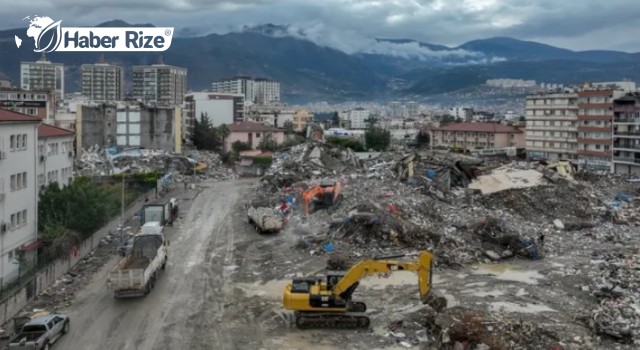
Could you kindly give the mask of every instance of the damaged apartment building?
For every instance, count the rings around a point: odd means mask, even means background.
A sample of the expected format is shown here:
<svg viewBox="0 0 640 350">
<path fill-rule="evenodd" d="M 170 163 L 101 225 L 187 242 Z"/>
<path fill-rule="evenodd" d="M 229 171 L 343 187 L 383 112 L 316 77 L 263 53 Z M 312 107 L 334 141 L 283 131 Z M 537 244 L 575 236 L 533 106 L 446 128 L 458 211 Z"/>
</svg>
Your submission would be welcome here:
<svg viewBox="0 0 640 350">
<path fill-rule="evenodd" d="M 79 149 L 87 149 L 96 145 L 103 147 L 109 147 L 113 146 L 162 150 L 169 152 L 181 153 L 182 145 L 182 115 L 181 108 L 176 106 L 161 106 L 151 103 L 129 102 L 108 103 L 94 104 L 89 103 L 78 106 L 77 113 L 76 143 Z"/>
</svg>

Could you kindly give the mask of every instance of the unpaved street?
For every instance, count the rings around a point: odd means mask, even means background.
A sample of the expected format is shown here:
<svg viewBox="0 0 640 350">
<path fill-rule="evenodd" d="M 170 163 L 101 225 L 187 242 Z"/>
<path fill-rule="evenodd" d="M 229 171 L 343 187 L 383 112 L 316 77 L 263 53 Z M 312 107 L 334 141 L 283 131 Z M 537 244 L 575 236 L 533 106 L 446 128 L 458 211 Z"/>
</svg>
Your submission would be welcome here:
<svg viewBox="0 0 640 350">
<path fill-rule="evenodd" d="M 215 322 L 223 316 L 226 303 L 226 292 L 231 271 L 223 267 L 234 259 L 234 244 L 243 239 L 247 239 L 250 232 L 245 232 L 246 227 L 234 228 L 233 212 L 249 182 L 229 182 L 208 185 L 192 203 L 183 200 L 180 205 L 184 215 L 179 225 L 167 231 L 170 242 L 170 257 L 168 267 L 152 292 L 146 298 L 115 300 L 106 288 L 106 273 L 116 261 L 115 257 L 95 278 L 93 282 L 80 294 L 72 307 L 67 311 L 72 321 L 72 331 L 54 346 L 60 349 L 190 349 L 216 344 L 216 349 L 225 348 L 224 344 L 231 344 L 232 338 L 222 327 L 224 323 Z"/>
</svg>

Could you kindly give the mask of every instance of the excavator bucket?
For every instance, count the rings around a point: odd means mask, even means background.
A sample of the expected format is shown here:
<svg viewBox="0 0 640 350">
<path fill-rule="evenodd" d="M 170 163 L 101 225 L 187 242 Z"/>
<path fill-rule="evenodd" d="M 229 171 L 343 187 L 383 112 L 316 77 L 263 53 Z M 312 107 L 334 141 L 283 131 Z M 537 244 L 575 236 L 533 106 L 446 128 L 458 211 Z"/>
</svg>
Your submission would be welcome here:
<svg viewBox="0 0 640 350">
<path fill-rule="evenodd" d="M 418 260 L 420 268 L 417 272 L 418 274 L 419 289 L 421 300 L 426 305 L 428 296 L 429 296 L 432 284 L 432 255 L 427 252 L 422 252 L 420 255 Z"/>
</svg>

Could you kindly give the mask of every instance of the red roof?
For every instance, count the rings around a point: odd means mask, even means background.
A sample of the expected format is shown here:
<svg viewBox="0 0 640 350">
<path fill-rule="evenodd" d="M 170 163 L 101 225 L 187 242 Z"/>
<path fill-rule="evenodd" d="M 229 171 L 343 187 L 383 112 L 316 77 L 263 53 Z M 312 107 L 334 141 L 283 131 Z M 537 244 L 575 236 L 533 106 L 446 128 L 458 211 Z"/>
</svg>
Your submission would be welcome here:
<svg viewBox="0 0 640 350">
<path fill-rule="evenodd" d="M 30 116 L 22 113 L 11 111 L 6 109 L 0 108 L 0 122 L 37 122 L 37 123 L 41 122 L 41 119 L 36 117 Z"/>
<path fill-rule="evenodd" d="M 59 137 L 66 137 L 75 135 L 74 131 L 47 124 L 41 124 L 38 128 L 38 138 Z"/>
<path fill-rule="evenodd" d="M 251 122 L 239 122 L 227 125 L 228 130 L 231 132 L 278 132 L 283 130 L 279 129 L 259 123 Z"/>
<path fill-rule="evenodd" d="M 477 132 L 500 133 L 522 133 L 522 130 L 513 127 L 495 123 L 481 123 L 483 122 L 476 123 L 465 122 L 461 123 L 456 123 L 433 129 L 433 130 L 438 131 L 448 131 L 471 132 Z"/>
</svg>

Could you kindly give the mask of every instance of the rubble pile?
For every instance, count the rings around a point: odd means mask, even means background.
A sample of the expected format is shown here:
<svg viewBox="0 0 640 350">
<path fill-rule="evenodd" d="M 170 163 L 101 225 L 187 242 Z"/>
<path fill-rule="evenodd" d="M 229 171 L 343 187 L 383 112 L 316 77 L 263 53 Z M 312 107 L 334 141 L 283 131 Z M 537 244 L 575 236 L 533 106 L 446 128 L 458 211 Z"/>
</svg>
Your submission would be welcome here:
<svg viewBox="0 0 640 350">
<path fill-rule="evenodd" d="M 76 293 L 87 284 L 91 281 L 92 277 L 102 268 L 107 261 L 113 257 L 113 253 L 119 243 L 119 236 L 110 234 L 101 240 L 99 246 L 79 262 L 66 274 L 61 277 L 39 295 L 29 304 L 28 308 L 33 308 L 44 309 L 53 312 L 70 305 Z"/>
<path fill-rule="evenodd" d="M 545 328 L 537 323 L 525 321 L 521 319 L 511 319 L 507 317 L 492 317 L 484 312 L 457 306 L 437 312 L 429 307 L 425 313 L 424 324 L 428 333 L 435 341 L 436 347 L 431 348 L 455 350 L 476 350 L 480 349 L 489 350 L 523 349 L 559 349 L 560 339 L 556 331 Z"/>
<path fill-rule="evenodd" d="M 591 311 L 589 315 L 583 317 L 584 322 L 595 332 L 602 336 L 608 337 L 617 342 L 640 344 L 640 253 L 636 247 L 634 250 L 612 254 L 605 254 L 601 256 L 593 256 L 592 265 L 596 265 L 599 273 L 595 276 L 591 288 L 593 294 L 599 301 L 598 307 Z"/>
<path fill-rule="evenodd" d="M 120 150 L 113 148 L 102 148 L 95 146 L 81 152 L 81 156 L 75 163 L 78 174 L 84 176 L 104 176 L 120 174 L 124 172 L 131 173 L 145 173 L 154 171 L 165 174 L 170 173 L 178 175 L 180 181 L 186 176 L 193 175 L 195 170 L 196 174 L 202 178 L 210 178 L 218 180 L 225 180 L 237 178 L 232 170 L 225 166 L 217 153 L 204 151 L 194 151 L 186 156 L 171 153 L 159 150 L 136 149 Z"/>
<path fill-rule="evenodd" d="M 361 258 L 393 254 L 397 251 L 428 249 L 434 253 L 436 265 L 459 266 L 480 261 L 489 262 L 518 256 L 533 259 L 541 258 L 540 238 L 549 233 L 589 229 L 607 221 L 635 223 L 640 211 L 635 200 L 628 195 L 617 199 L 621 204 L 614 208 L 606 203 L 613 199 L 607 189 L 620 183 L 623 179 L 598 177 L 585 182 L 569 161 L 546 164 L 535 162 L 490 163 L 476 158 L 460 155 L 434 152 L 422 153 L 383 153 L 377 158 L 358 161 L 350 151 L 317 142 L 310 142 L 279 153 L 264 179 L 266 185 L 259 190 L 262 196 L 276 198 L 269 203 L 277 203 L 287 196 L 296 196 L 296 202 L 301 203 L 300 192 L 321 179 L 340 181 L 342 185 L 342 199 L 333 206 L 306 216 L 299 205 L 293 207 L 292 220 L 314 229 L 292 230 L 297 247 L 318 254 L 342 253 L 345 261 L 330 265 L 341 266 Z"/>
<path fill-rule="evenodd" d="M 294 183 L 315 178 L 341 175 L 352 171 L 356 171 L 361 167 L 361 163 L 351 149 L 341 147 L 320 142 L 309 142 L 307 143 L 295 146 L 286 151 L 276 153 L 272 164 L 263 177 L 264 183 L 276 189 L 290 186 Z"/>
</svg>

